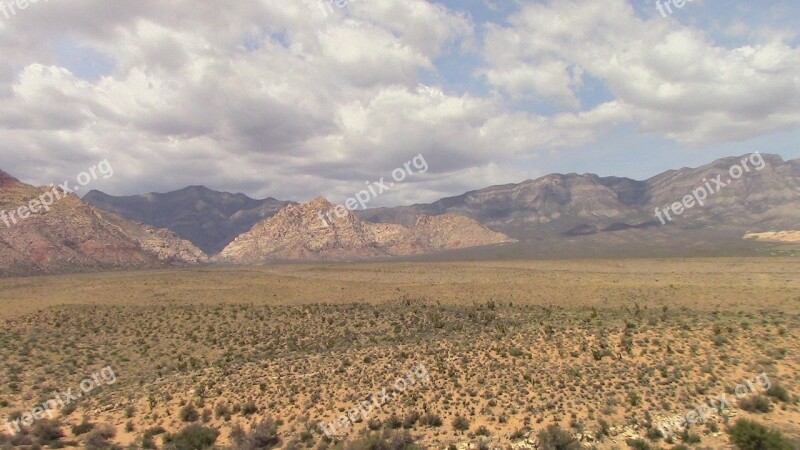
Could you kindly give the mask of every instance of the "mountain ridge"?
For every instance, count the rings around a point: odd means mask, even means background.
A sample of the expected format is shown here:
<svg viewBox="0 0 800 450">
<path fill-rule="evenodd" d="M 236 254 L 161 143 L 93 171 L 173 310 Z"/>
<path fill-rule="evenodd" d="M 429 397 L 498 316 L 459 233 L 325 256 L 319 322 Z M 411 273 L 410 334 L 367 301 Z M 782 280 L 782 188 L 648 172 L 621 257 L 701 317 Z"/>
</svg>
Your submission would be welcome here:
<svg viewBox="0 0 800 450">
<path fill-rule="evenodd" d="M 0 223 L 0 275 L 29 275 L 116 269 L 141 269 L 208 262 L 207 256 L 188 241 L 182 240 L 169 230 L 155 228 L 132 222 L 83 202 L 80 198 L 57 187 L 36 187 L 22 183 L 5 174 L 0 176 L 0 210 L 5 223 Z M 25 214 L 18 213 L 36 200 L 46 199 L 49 204 L 46 208 L 41 206 L 29 208 Z M 16 217 L 10 212 L 17 211 Z"/>
<path fill-rule="evenodd" d="M 168 192 L 115 197 L 93 189 L 82 198 L 96 207 L 118 214 L 125 218 L 156 227 L 170 229 L 183 238 L 192 242 L 209 255 L 220 251 L 237 236 L 249 230 L 255 223 L 264 218 L 270 217 L 283 207 L 293 202 L 280 201 L 271 197 L 263 199 L 254 199 L 240 193 L 219 192 L 200 185 L 193 185 L 182 189 Z"/>
<path fill-rule="evenodd" d="M 321 196 L 303 204 L 286 206 L 274 216 L 260 221 L 250 231 L 239 236 L 216 257 L 214 261 L 243 264 L 257 263 L 272 260 L 343 260 L 412 255 L 454 249 L 511 242 L 507 236 L 489 230 L 471 219 L 459 216 L 419 217 L 414 227 L 408 228 L 394 224 L 375 224 L 364 221 L 348 210 L 339 215 L 326 218 L 320 213 L 333 209 L 334 205 Z"/>
</svg>

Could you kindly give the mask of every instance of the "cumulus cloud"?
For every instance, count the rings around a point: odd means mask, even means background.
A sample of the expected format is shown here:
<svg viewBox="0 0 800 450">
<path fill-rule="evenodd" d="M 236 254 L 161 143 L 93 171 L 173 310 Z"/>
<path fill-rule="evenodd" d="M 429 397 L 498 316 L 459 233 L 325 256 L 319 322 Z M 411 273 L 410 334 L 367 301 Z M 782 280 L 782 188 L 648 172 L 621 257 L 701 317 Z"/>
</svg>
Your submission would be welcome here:
<svg viewBox="0 0 800 450">
<path fill-rule="evenodd" d="M 524 5 L 503 24 L 477 23 L 474 17 L 425 0 L 350 1 L 345 7 L 326 10 L 318 0 L 269 0 L 233 3 L 141 0 L 133 4 L 98 0 L 41 3 L 0 24 L 0 43 L 7 58 L 0 62 L 0 151 L 4 156 L 3 169 L 33 183 L 55 182 L 107 157 L 115 164 L 115 176 L 99 188 L 122 195 L 198 184 L 256 195 L 301 200 L 320 194 L 344 197 L 422 152 L 431 169 L 380 201 L 384 204 L 429 200 L 532 174 L 514 165 L 535 159 L 540 152 L 564 151 L 595 142 L 615 127 L 633 123 L 646 131 L 689 143 L 745 138 L 798 124 L 797 49 L 779 40 L 729 50 L 711 43 L 702 32 L 663 21 L 639 18 L 625 1 L 591 2 L 557 1 Z M 446 59 L 481 58 L 481 68 L 471 73 L 496 90 L 465 91 L 428 81 Z M 110 62 L 91 77 L 82 77 L 64 58 L 64 41 Z M 581 93 L 589 76 L 602 80 L 614 98 L 586 103 Z M 543 114 L 523 106 L 544 101 L 557 105 L 556 112 Z"/>
<path fill-rule="evenodd" d="M 630 4 L 623 0 L 592 2 L 566 0 L 527 4 L 504 25 L 489 26 L 484 53 L 487 64 L 482 71 L 490 84 L 516 100 L 534 96 L 570 110 L 580 110 L 579 94 L 582 76 L 590 75 L 601 80 L 620 104 L 630 112 L 633 122 L 645 131 L 669 137 L 681 143 L 697 145 L 750 138 L 775 131 L 793 128 L 800 124 L 800 50 L 777 39 L 737 48 L 726 48 L 712 42 L 704 32 L 661 17 L 641 18 Z M 579 71 L 568 71 L 575 66 Z"/>
</svg>

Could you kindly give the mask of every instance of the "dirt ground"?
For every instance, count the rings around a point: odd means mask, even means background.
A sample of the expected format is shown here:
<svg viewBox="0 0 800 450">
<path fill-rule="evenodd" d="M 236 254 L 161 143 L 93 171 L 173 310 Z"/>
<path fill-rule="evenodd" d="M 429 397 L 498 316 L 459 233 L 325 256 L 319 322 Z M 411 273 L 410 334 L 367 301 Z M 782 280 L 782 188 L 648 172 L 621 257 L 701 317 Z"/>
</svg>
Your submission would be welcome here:
<svg viewBox="0 0 800 450">
<path fill-rule="evenodd" d="M 78 392 L 81 381 L 109 367 L 117 378 L 60 410 L 57 426 L 64 432 L 56 446 L 81 448 L 102 437 L 125 448 L 164 447 L 166 437 L 193 423 L 218 430 L 217 446 L 229 446 L 238 426 L 246 430 L 268 418 L 274 421 L 280 448 L 325 448 L 352 441 L 370 429 L 407 429 L 419 445 L 431 448 L 535 448 L 539 431 L 555 423 L 587 448 L 628 448 L 630 439 L 646 440 L 652 448 L 733 448 L 725 428 L 739 418 L 751 418 L 794 439 L 800 438 L 798 367 L 800 294 L 800 261 L 796 258 L 700 258 L 696 259 L 405 263 L 311 264 L 169 270 L 0 279 L 0 359 L 0 420 L 14 419 L 70 387 Z M 677 415 L 726 393 L 732 407 L 666 442 L 653 433 L 663 418 Z M 42 425 L 0 439 L 0 445 L 18 447 L 48 443 Z M 360 404 L 368 417 L 342 420 L 330 440 L 318 427 L 347 415 Z M 747 394 L 737 398 L 735 388 L 751 380 Z M 752 381 L 769 379 L 770 391 Z M 380 403 L 374 394 L 386 388 L 387 394 Z"/>
</svg>

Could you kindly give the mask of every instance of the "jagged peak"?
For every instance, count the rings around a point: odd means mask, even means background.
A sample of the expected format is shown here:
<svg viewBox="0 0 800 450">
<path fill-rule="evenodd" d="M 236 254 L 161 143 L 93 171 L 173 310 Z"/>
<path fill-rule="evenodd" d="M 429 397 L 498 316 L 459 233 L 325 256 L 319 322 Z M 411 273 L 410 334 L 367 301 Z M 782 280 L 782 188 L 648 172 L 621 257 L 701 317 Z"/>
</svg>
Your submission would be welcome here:
<svg viewBox="0 0 800 450">
<path fill-rule="evenodd" d="M 318 196 L 313 199 L 298 206 L 303 209 L 324 209 L 326 210 L 330 209 L 335 208 L 335 205 L 328 200 L 328 199 L 323 196 Z"/>
</svg>

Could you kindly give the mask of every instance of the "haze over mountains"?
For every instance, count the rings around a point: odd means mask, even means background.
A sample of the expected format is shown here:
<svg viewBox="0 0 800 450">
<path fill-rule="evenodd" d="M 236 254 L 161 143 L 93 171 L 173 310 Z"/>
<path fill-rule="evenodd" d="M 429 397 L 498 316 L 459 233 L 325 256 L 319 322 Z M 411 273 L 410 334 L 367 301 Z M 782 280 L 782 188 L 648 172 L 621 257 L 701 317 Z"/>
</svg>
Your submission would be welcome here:
<svg viewBox="0 0 800 450">
<path fill-rule="evenodd" d="M 727 180 L 729 168 L 739 163 L 744 157 L 729 157 L 700 167 L 670 170 L 644 181 L 613 177 L 602 177 L 592 174 L 555 174 L 516 184 L 491 187 L 440 200 L 430 204 L 373 209 L 358 212 L 363 219 L 375 222 L 409 224 L 419 215 L 458 214 L 473 218 L 490 228 L 520 239 L 542 237 L 557 234 L 578 235 L 663 226 L 654 213 L 656 208 L 661 208 L 679 201 L 697 187 L 721 174 Z M 762 155 L 765 166 L 759 171 L 752 170 L 708 198 L 705 205 L 690 209 L 665 226 L 671 229 L 683 230 L 705 227 L 723 227 L 743 231 L 751 229 L 785 229 L 800 224 L 800 160 L 783 161 L 778 155 Z"/>
<path fill-rule="evenodd" d="M 676 241 L 689 244 L 702 241 L 715 246 L 715 237 L 739 239 L 745 232 L 796 229 L 800 221 L 800 160 L 783 161 L 780 156 L 763 154 L 763 170 L 752 170 L 708 198 L 702 207 L 696 206 L 662 226 L 653 211 L 679 201 L 697 187 L 721 173 L 727 179 L 730 167 L 740 163 L 744 156 L 721 159 L 700 167 L 670 170 L 643 181 L 617 177 L 602 177 L 592 174 L 554 174 L 516 184 L 489 187 L 442 199 L 432 203 L 355 211 L 355 215 L 364 221 L 413 227 L 420 216 L 456 215 L 471 218 L 490 229 L 520 240 L 520 245 L 554 248 L 572 238 L 594 236 L 588 243 L 599 246 L 616 242 L 622 247 L 633 241 L 667 246 Z M 193 187 L 166 194 L 148 194 L 144 196 L 112 197 L 95 191 L 83 198 L 98 207 L 108 209 L 128 218 L 155 226 L 167 227 L 213 254 L 231 243 L 239 230 L 247 231 L 260 220 L 273 216 L 281 206 L 291 203 L 272 199 L 254 200 L 240 194 L 220 193 L 203 188 Z"/>
<path fill-rule="evenodd" d="M 426 204 L 350 212 L 331 223 L 323 222 L 319 214 L 334 207 L 322 197 L 303 205 L 269 198 L 261 200 L 195 186 L 164 194 L 115 197 L 93 190 L 82 200 L 71 194 L 56 202 L 49 211 L 40 211 L 12 226 L 0 226 L 0 274 L 23 274 L 102 269 L 159 267 L 165 264 L 192 264 L 209 262 L 205 249 L 219 262 L 243 264 L 275 260 L 323 260 L 426 255 L 442 251 L 462 249 L 453 255 L 468 255 L 472 252 L 499 257 L 554 256 L 608 256 L 612 250 L 632 256 L 649 250 L 653 256 L 669 256 L 668 249 L 678 247 L 704 252 L 752 247 L 787 240 L 759 239 L 741 240 L 745 233 L 795 231 L 800 223 L 800 160 L 783 161 L 779 155 L 762 155 L 760 170 L 752 170 L 737 180 L 728 180 L 729 167 L 740 164 L 742 157 L 725 158 L 704 166 L 667 171 L 644 181 L 587 174 L 554 174 L 516 184 L 490 187 Z M 721 174 L 729 184 L 708 196 L 703 206 L 695 206 L 662 225 L 653 212 L 679 201 L 694 189 Z M 0 171 L 0 210 L 11 211 L 52 189 L 29 186 Z"/>
</svg>

